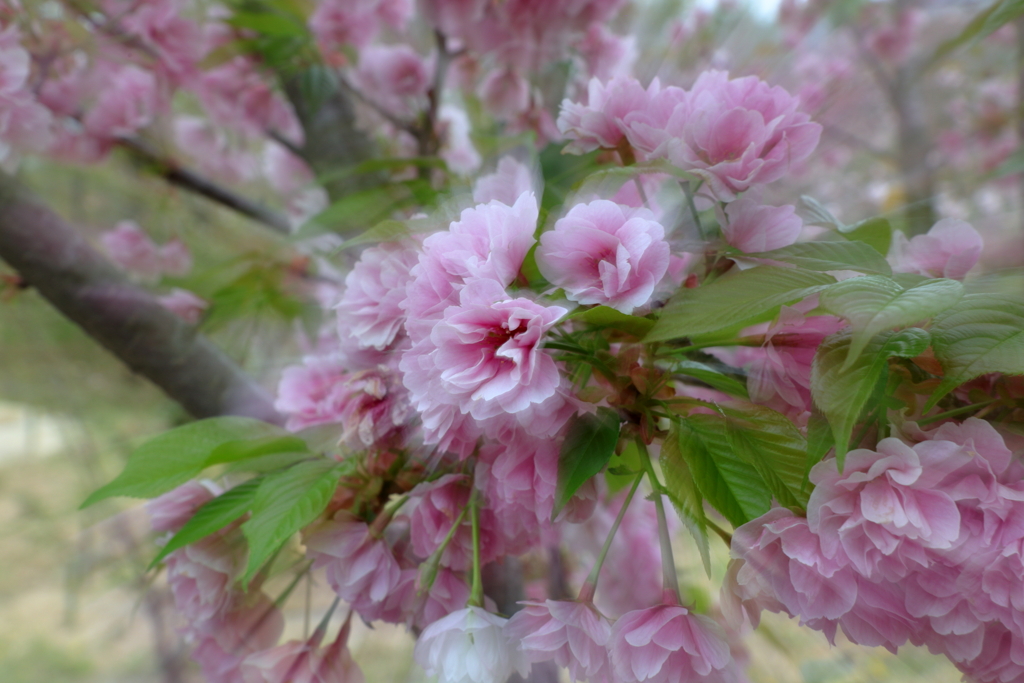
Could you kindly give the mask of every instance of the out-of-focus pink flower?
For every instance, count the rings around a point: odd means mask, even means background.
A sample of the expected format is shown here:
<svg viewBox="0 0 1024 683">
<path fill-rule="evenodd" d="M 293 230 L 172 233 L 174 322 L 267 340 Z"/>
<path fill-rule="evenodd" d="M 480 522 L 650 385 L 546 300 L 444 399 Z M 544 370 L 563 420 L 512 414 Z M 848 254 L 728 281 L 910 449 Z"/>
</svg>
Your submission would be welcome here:
<svg viewBox="0 0 1024 683">
<path fill-rule="evenodd" d="M 479 204 L 485 204 L 492 201 L 497 201 L 512 207 L 520 197 L 533 190 L 533 180 L 530 170 L 527 166 L 511 156 L 506 156 L 501 158 L 494 173 L 480 176 L 474 184 L 473 195 L 473 201 Z"/>
<path fill-rule="evenodd" d="M 728 204 L 724 212 L 727 220 L 722 222 L 722 230 L 726 242 L 741 251 L 749 253 L 775 250 L 795 243 L 799 237 L 803 227 L 803 221 L 796 215 L 794 207 L 789 205 L 778 207 L 764 205 L 751 198 L 744 197 Z"/>
<path fill-rule="evenodd" d="M 193 74 L 198 61 L 205 53 L 206 48 L 202 29 L 192 20 L 183 16 L 183 4 L 175 0 L 157 0 L 144 3 L 133 3 L 131 11 L 125 14 L 124 10 L 113 13 L 119 20 L 119 26 L 137 38 L 147 47 L 158 55 L 160 67 L 179 81 Z"/>
<path fill-rule="evenodd" d="M 609 645 L 610 657 L 616 682 L 684 683 L 692 681 L 728 681 L 733 673 L 730 669 L 731 659 L 729 647 L 720 628 L 709 618 L 694 614 L 681 606 L 662 605 L 630 612 L 617 619 L 612 629 Z"/>
<path fill-rule="evenodd" d="M 511 439 L 486 445 L 480 451 L 480 462 L 487 465 L 484 474 L 485 488 L 490 506 L 494 509 L 499 526 L 506 539 L 506 544 L 524 551 L 541 540 L 541 532 L 549 528 L 556 490 L 559 447 L 556 441 L 535 438 L 517 430 Z"/>
<path fill-rule="evenodd" d="M 231 598 L 230 587 L 237 575 L 243 560 L 240 540 L 219 534 L 215 534 L 170 553 L 165 560 L 168 583 L 174 596 L 177 609 L 190 623 L 203 624 L 222 614 L 228 608 Z"/>
<path fill-rule="evenodd" d="M 114 229 L 102 234 L 100 239 L 108 255 L 120 266 L 148 279 L 155 279 L 165 274 L 179 276 L 187 274 L 192 264 L 190 252 L 184 243 L 176 239 L 170 241 L 162 246 L 158 246 L 134 221 L 120 221 Z"/>
<path fill-rule="evenodd" d="M 150 517 L 152 529 L 157 532 L 177 531 L 193 516 L 198 509 L 219 494 L 213 486 L 193 480 L 176 488 L 169 492 L 147 502 L 145 506 Z"/>
<path fill-rule="evenodd" d="M 208 120 L 193 116 L 180 116 L 175 118 L 173 126 L 175 141 L 179 149 L 187 155 L 206 173 L 233 183 L 241 182 L 252 179 L 257 163 L 247 150 L 232 147 L 223 131 L 212 126 Z M 277 147 L 276 143 L 270 143 L 267 148 Z"/>
<path fill-rule="evenodd" d="M 466 604 L 470 596 L 470 588 L 461 574 L 443 566 L 439 570 L 433 584 L 428 592 L 419 598 L 414 617 L 414 623 L 422 629 L 446 616 L 463 608 Z"/>
<path fill-rule="evenodd" d="M 618 76 L 624 76 L 630 73 L 637 56 L 634 37 L 624 37 L 614 34 L 603 24 L 592 24 L 587 30 L 582 40 L 577 43 L 576 48 L 584 58 L 590 75 L 604 82 Z"/>
<path fill-rule="evenodd" d="M 858 448 L 847 455 L 842 475 L 831 461 L 824 461 L 813 468 L 809 477 L 816 486 L 808 503 L 808 526 L 821 538 L 822 550 L 827 557 L 835 558 L 842 552 L 865 579 L 882 578 L 898 580 L 917 567 L 927 567 L 929 563 L 925 549 L 949 549 L 960 536 L 960 514 L 955 501 L 945 492 L 935 487 L 947 472 L 965 464 L 966 455 L 956 443 L 929 440 L 911 448 L 894 437 L 880 441 L 875 451 Z"/>
<path fill-rule="evenodd" d="M 505 627 L 505 633 L 509 640 L 518 644 L 518 648 L 528 662 L 532 663 L 553 660 L 558 666 L 568 668 L 572 681 L 586 680 L 596 683 L 610 679 L 611 669 L 606 648 L 611 634 L 611 625 L 596 609 L 591 603 L 547 600 L 543 602 L 525 602 L 523 608 L 513 616 Z"/>
<path fill-rule="evenodd" d="M 83 122 L 85 128 L 90 134 L 103 139 L 113 139 L 131 136 L 154 121 L 161 104 L 157 81 L 153 73 L 133 65 L 105 68 L 106 82 L 99 92 L 97 99 L 85 116 Z"/>
<path fill-rule="evenodd" d="M 302 129 L 293 109 L 282 97 L 271 88 L 255 61 L 246 57 L 239 56 L 215 67 L 202 71 L 197 78 L 196 88 L 204 107 L 214 122 L 229 128 L 249 133 L 258 137 L 265 136 L 269 130 L 279 134 L 296 144 L 301 145 L 304 138 Z"/>
<path fill-rule="evenodd" d="M 412 16 L 413 6 L 411 0 L 320 0 L 309 20 L 310 27 L 322 51 L 330 53 L 347 44 L 364 49 L 377 35 L 383 23 L 399 31 Z"/>
<path fill-rule="evenodd" d="M 247 655 L 273 647 L 277 642 L 284 628 L 283 614 L 263 592 L 252 592 L 245 594 L 234 592 L 230 603 L 224 612 L 205 622 L 190 622 L 187 636 L 198 643 L 192 656 L 200 665 L 207 680 L 212 682 L 243 683 L 240 667 Z"/>
<path fill-rule="evenodd" d="M 565 148 L 568 153 L 583 154 L 599 148 L 616 149 L 625 139 L 625 119 L 633 112 L 643 112 L 650 106 L 651 100 L 660 90 L 660 85 L 656 78 L 645 91 L 636 79 L 629 77 L 615 77 L 605 85 L 595 77 L 589 82 L 587 104 L 575 103 L 567 99 L 563 101 L 557 123 L 559 131 L 571 141 Z"/>
<path fill-rule="evenodd" d="M 874 54 L 883 60 L 895 64 L 901 64 L 909 55 L 912 48 L 916 43 L 916 34 L 922 22 L 923 18 L 920 11 L 912 10 L 899 11 L 895 24 L 877 28 L 868 33 L 864 41 L 867 48 Z"/>
<path fill-rule="evenodd" d="M 500 70 L 493 70 L 485 76 L 479 87 L 479 94 L 483 103 L 489 112 L 501 120 L 507 120 L 528 109 L 530 102 L 530 83 L 512 68 Z"/>
<path fill-rule="evenodd" d="M 364 605 L 372 606 L 382 603 L 394 592 L 401 578 L 401 570 L 391 550 L 384 540 L 373 538 L 367 525 L 344 512 L 339 512 L 334 518 L 323 522 L 308 531 L 304 540 L 308 555 L 313 559 L 315 568 L 325 567 L 327 581 L 338 595 L 359 612 Z"/>
<path fill-rule="evenodd" d="M 362 91 L 376 103 L 393 113 L 405 116 L 414 114 L 424 102 L 431 80 L 430 67 L 423 58 L 407 45 L 371 45 L 360 51 L 356 80 Z"/>
<path fill-rule="evenodd" d="M 625 207 L 606 200 L 598 200 L 589 203 L 576 205 L 562 218 L 557 221 L 553 230 L 542 234 L 537 253 L 537 264 L 542 273 L 549 281 L 565 290 L 567 297 L 582 304 L 604 304 L 627 314 L 648 302 L 655 287 L 667 271 L 669 260 L 669 247 L 664 238 L 664 229 L 649 210 Z"/>
<path fill-rule="evenodd" d="M 14 149 L 21 152 L 40 152 L 45 150 L 54 142 L 53 117 L 49 109 L 37 102 L 28 91 L 23 91 L 10 95 L 0 94 L 0 139 Z"/>
<path fill-rule="evenodd" d="M 411 493 L 418 498 L 410 519 L 411 539 L 413 551 L 422 558 L 427 558 L 439 548 L 456 521 L 467 507 L 471 493 L 471 485 L 463 475 L 446 475 L 434 482 L 418 485 Z M 473 546 L 469 513 L 467 512 L 441 557 L 441 564 L 457 571 L 467 570 L 472 566 Z M 480 544 L 481 562 L 485 564 L 499 557 L 504 550 L 497 532 L 497 522 L 492 510 L 484 506 L 480 511 Z"/>
<path fill-rule="evenodd" d="M 208 302 L 190 291 L 179 288 L 173 288 L 169 294 L 157 297 L 157 301 L 165 308 L 189 324 L 195 325 L 200 321 L 204 312 L 210 306 Z"/>
<path fill-rule="evenodd" d="M 21 37 L 18 27 L 13 24 L 0 31 L 0 96 L 8 96 L 16 94 L 26 85 L 31 69 L 31 58 L 29 54 L 21 45 Z"/>
<path fill-rule="evenodd" d="M 427 676 L 437 676 L 439 683 L 492 683 L 496 681 L 505 681 L 515 670 L 525 677 L 528 668 L 514 644 L 510 642 L 503 630 L 508 620 L 477 607 L 469 607 L 450 614 L 428 626 L 419 637 L 414 652 L 414 659 L 426 670 Z"/>
<path fill-rule="evenodd" d="M 406 288 L 411 278 L 410 271 L 417 264 L 419 252 L 404 244 L 390 243 L 366 249 L 345 280 L 345 290 L 336 308 L 338 315 L 338 324 L 356 338 L 361 347 L 372 347 L 382 351 L 392 345 L 401 331 L 406 315 L 401 306 L 406 297 Z"/>
<path fill-rule="evenodd" d="M 924 235 L 917 235 L 908 241 L 902 233 L 895 234 L 888 258 L 894 271 L 916 273 L 930 277 L 942 277 L 960 280 L 978 262 L 983 246 L 982 236 L 969 224 L 959 219 L 946 218 L 939 221 Z"/>
<path fill-rule="evenodd" d="M 346 646 L 349 628 L 347 624 L 339 633 L 335 641 L 325 648 L 316 647 L 312 642 L 292 640 L 267 650 L 254 653 L 246 657 L 240 668 L 240 672 L 245 683 L 365 683 L 365 678 L 361 670 L 352 658 L 350 650 Z"/>
<path fill-rule="evenodd" d="M 474 172 L 480 165 L 482 160 L 470 137 L 471 125 L 468 117 L 464 110 L 456 106 L 445 104 L 440 108 L 438 115 L 440 135 L 442 139 L 442 145 L 439 155 L 446 163 L 450 170 L 461 175 L 468 175 Z"/>
</svg>

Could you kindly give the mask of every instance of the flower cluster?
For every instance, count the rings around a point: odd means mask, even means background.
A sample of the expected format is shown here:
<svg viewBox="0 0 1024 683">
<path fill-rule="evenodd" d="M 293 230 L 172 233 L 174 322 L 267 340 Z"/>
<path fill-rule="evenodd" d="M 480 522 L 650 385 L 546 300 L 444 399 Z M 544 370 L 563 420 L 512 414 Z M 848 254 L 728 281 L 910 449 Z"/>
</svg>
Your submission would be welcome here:
<svg viewBox="0 0 1024 683">
<path fill-rule="evenodd" d="M 1002 436 L 987 422 L 971 417 L 961 424 L 947 423 L 929 433 L 907 426 L 905 439 L 884 438 L 875 449 L 849 452 L 842 474 L 831 459 L 815 465 L 810 478 L 815 485 L 805 519 L 779 507 L 735 531 L 728 600 L 756 621 L 760 609 L 785 612 L 834 639 L 838 627 L 854 642 L 895 650 L 908 641 L 946 655 L 967 675 L 978 681 L 1011 681 L 1024 675 L 1024 666 L 1017 661 L 1024 642 L 1020 607 L 1022 516 L 1021 472 Z"/>
</svg>

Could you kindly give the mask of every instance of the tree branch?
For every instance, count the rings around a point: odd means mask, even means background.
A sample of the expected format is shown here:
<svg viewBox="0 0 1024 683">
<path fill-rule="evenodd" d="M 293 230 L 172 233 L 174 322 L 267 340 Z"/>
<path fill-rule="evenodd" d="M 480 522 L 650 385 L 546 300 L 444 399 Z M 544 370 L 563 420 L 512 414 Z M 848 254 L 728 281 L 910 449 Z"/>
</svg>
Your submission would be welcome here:
<svg viewBox="0 0 1024 683">
<path fill-rule="evenodd" d="M 120 138 L 117 143 L 138 159 L 152 166 L 158 174 L 170 183 L 205 197 L 265 225 L 282 234 L 290 234 L 291 227 L 286 217 L 259 203 L 255 202 L 233 192 L 196 172 L 182 166 L 174 161 L 161 156 L 157 150 L 143 140 L 132 138 Z"/>
<path fill-rule="evenodd" d="M 159 304 L 153 295 L 129 282 L 72 227 L 16 179 L 0 171 L 0 257 L 16 270 L 27 285 L 35 287 L 44 298 L 136 373 L 150 380 L 196 418 L 229 414 L 250 416 L 278 424 L 283 420 L 274 409 L 270 396 L 207 339 Z"/>
</svg>

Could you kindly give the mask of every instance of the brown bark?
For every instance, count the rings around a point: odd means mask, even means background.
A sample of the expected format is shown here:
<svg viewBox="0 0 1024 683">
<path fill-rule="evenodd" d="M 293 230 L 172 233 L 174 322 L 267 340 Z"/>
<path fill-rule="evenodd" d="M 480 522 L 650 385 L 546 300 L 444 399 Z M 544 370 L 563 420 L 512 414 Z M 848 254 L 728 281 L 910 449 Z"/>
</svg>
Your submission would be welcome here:
<svg viewBox="0 0 1024 683">
<path fill-rule="evenodd" d="M 195 329 L 161 306 L 152 294 L 128 281 L 73 228 L 14 177 L 0 172 L 0 257 L 16 270 L 24 283 L 37 289 L 44 298 L 136 373 L 150 380 L 196 418 L 229 414 L 249 416 L 273 422 L 281 421 L 267 393 Z"/>
</svg>

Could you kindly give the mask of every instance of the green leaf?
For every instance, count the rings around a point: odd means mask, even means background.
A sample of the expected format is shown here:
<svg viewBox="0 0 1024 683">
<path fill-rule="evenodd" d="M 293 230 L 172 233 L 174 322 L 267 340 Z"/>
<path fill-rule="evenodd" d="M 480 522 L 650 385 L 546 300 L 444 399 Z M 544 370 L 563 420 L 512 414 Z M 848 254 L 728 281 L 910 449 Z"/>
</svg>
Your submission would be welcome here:
<svg viewBox="0 0 1024 683">
<path fill-rule="evenodd" d="M 261 478 L 253 478 L 225 492 L 201 506 L 194 515 L 168 542 L 154 559 L 148 569 L 152 569 L 171 552 L 202 539 L 222 529 L 249 512 L 261 482 Z"/>
<path fill-rule="evenodd" d="M 1024 0 L 997 0 L 987 8 L 975 16 L 958 36 L 941 44 L 934 55 L 933 60 L 937 60 L 942 58 L 961 47 L 974 44 L 986 37 L 1008 23 L 1024 15 Z"/>
<path fill-rule="evenodd" d="M 804 489 L 804 479 L 807 457 L 807 441 L 790 419 L 775 411 L 761 407 L 745 407 L 742 411 L 728 410 L 726 420 L 728 440 L 732 450 L 755 469 L 780 505 L 801 511 L 806 509 L 808 497 Z"/>
<path fill-rule="evenodd" d="M 662 446 L 660 456 L 661 467 L 665 480 L 665 491 L 682 521 L 696 542 L 706 573 L 711 576 L 710 551 L 707 529 L 708 523 L 703 506 L 703 497 L 695 481 L 691 470 L 681 452 L 679 426 L 674 422 Z"/>
<path fill-rule="evenodd" d="M 830 449 L 834 447 L 835 440 L 830 426 L 827 419 L 817 407 L 812 410 L 808 420 L 807 435 L 807 457 L 804 475 L 804 487 L 808 486 L 807 478 L 812 467 L 823 459 Z"/>
<path fill-rule="evenodd" d="M 852 270 L 872 274 L 891 275 L 891 269 L 886 259 L 866 243 L 855 241 L 816 241 L 795 244 L 772 251 L 747 254 L 743 255 L 750 258 L 762 258 L 791 264 L 806 270 L 823 271 Z"/>
<path fill-rule="evenodd" d="M 82 505 L 82 509 L 108 497 L 123 496 L 139 498 L 151 498 L 166 492 L 193 478 L 210 465 L 268 453 L 272 444 L 287 450 L 295 450 L 297 440 L 280 427 L 246 417 L 217 417 L 190 423 L 163 433 L 146 442 L 132 453 L 123 471 L 116 479 L 92 493 Z"/>
<path fill-rule="evenodd" d="M 754 467 L 735 453 L 729 440 L 725 418 L 719 415 L 701 415 L 691 415 L 679 422 L 679 446 L 682 457 L 686 462 L 701 493 L 708 502 L 736 527 L 741 525 L 765 513 L 769 509 L 772 494 Z"/>
<path fill-rule="evenodd" d="M 555 503 L 551 518 L 557 516 L 575 493 L 584 483 L 603 469 L 613 455 L 619 437 L 620 419 L 616 412 L 608 408 L 599 408 L 595 414 L 582 414 L 572 420 L 566 437 L 562 444 L 559 457 Z"/>
<path fill-rule="evenodd" d="M 745 384 L 736 379 L 700 362 L 687 360 L 674 362 L 672 367 L 674 372 L 691 377 L 728 394 L 745 398 L 750 398 Z"/>
<path fill-rule="evenodd" d="M 844 226 L 827 208 L 815 199 L 807 195 L 802 195 L 799 200 L 798 211 L 799 214 L 806 224 L 830 228 L 840 228 Z"/>
<path fill-rule="evenodd" d="M 707 285 L 692 289 L 685 289 L 671 299 L 662 311 L 660 318 L 645 338 L 647 342 L 662 341 L 705 334 L 744 323 L 760 315 L 774 311 L 784 305 L 800 300 L 825 288 L 836 281 L 826 274 L 785 267 L 759 266 L 748 270 L 731 272 Z"/>
<path fill-rule="evenodd" d="M 887 367 L 888 358 L 895 356 L 911 358 L 920 354 L 928 347 L 930 339 L 928 332 L 918 328 L 910 328 L 897 332 L 884 332 L 870 339 L 855 362 L 847 368 L 846 363 L 852 337 L 848 330 L 826 338 L 818 348 L 812 365 L 811 388 L 814 401 L 828 420 L 834 436 L 837 465 L 842 469 L 853 428 L 859 418 L 864 407 Z"/>
<path fill-rule="evenodd" d="M 602 328 L 609 327 L 620 330 L 641 338 L 650 331 L 655 324 L 654 320 L 646 318 L 624 314 L 615 309 L 605 306 L 597 306 L 574 313 L 570 318 L 582 320 L 593 326 Z"/>
<path fill-rule="evenodd" d="M 892 240 L 893 229 L 889 220 L 883 217 L 873 217 L 851 225 L 839 227 L 839 231 L 847 240 L 863 242 L 868 245 L 884 256 L 888 253 Z"/>
<path fill-rule="evenodd" d="M 623 445 L 620 453 L 613 454 L 605 471 L 605 479 L 608 486 L 608 495 L 611 496 L 632 484 L 643 467 L 640 461 L 638 449 L 634 441 L 628 439 Z"/>
<path fill-rule="evenodd" d="M 867 276 L 849 279 L 835 284 L 822 292 L 820 296 L 820 306 L 832 314 L 845 318 L 850 322 L 853 334 L 843 370 L 849 368 L 857 359 L 869 340 L 882 331 L 897 327 L 903 327 L 932 317 L 955 304 L 963 295 L 963 286 L 955 280 L 943 279 L 930 279 L 906 290 L 891 279 L 880 276 Z"/>
<path fill-rule="evenodd" d="M 237 12 L 228 19 L 227 23 L 238 28 L 248 29 L 264 35 L 290 37 L 308 37 L 308 32 L 306 27 L 290 17 L 269 13 L 247 13 Z"/>
<path fill-rule="evenodd" d="M 945 372 L 943 380 L 926 404 L 925 409 L 929 409 L 955 387 L 978 376 L 989 373 L 1024 374 L 1024 303 L 1017 297 L 990 293 L 966 294 L 958 304 L 935 318 L 931 329 L 936 357 L 942 365 Z"/>
<path fill-rule="evenodd" d="M 337 462 L 326 458 L 298 464 L 278 474 L 265 476 L 257 489 L 252 505 L 252 517 L 241 526 L 249 545 L 249 556 L 242 582 L 245 586 L 262 566 L 293 534 L 313 521 L 323 512 L 332 497 L 343 471 Z"/>
</svg>

